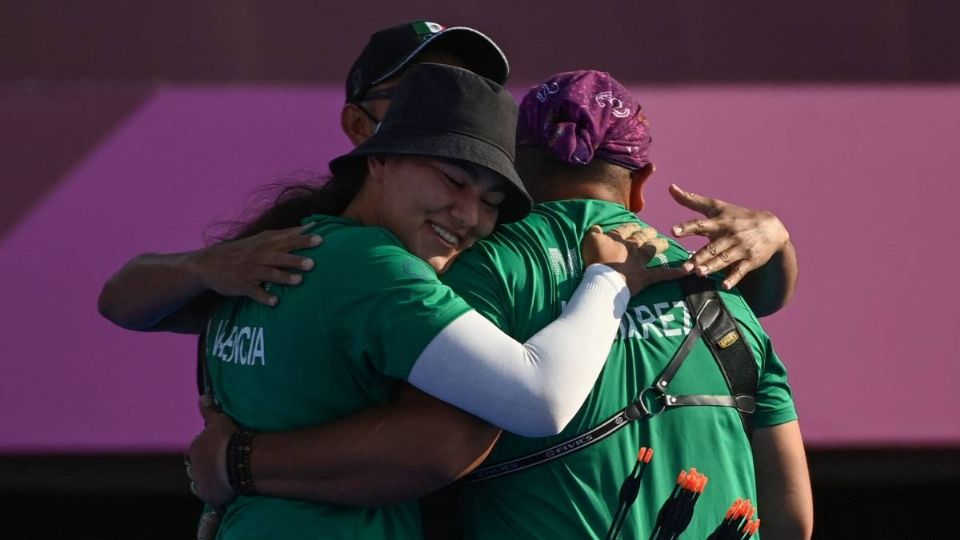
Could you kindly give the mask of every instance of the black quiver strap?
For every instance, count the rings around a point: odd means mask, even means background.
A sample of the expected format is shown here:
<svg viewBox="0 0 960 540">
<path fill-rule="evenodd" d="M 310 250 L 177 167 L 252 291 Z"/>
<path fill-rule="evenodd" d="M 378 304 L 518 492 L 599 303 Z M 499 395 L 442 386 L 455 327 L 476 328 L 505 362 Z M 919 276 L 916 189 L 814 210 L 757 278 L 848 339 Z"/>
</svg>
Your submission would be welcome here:
<svg viewBox="0 0 960 540">
<path fill-rule="evenodd" d="M 703 330 L 703 339 L 715 359 L 733 398 L 744 406 L 737 407 L 747 438 L 752 438 L 752 416 L 758 384 L 758 370 L 755 360 L 732 315 L 725 306 L 720 311 L 717 320 Z M 716 283 L 710 279 L 692 276 L 686 276 L 678 281 L 691 314 L 701 313 L 707 302 L 714 301 L 724 305 L 716 288 Z M 680 396 L 691 399 L 691 405 L 708 405 L 713 403 L 697 403 L 695 398 L 707 398 L 711 396 Z"/>
<path fill-rule="evenodd" d="M 733 317 L 725 307 L 713 281 L 706 278 L 688 276 L 678 280 L 694 325 L 672 359 L 650 387 L 643 389 L 636 401 L 592 429 L 545 449 L 504 462 L 482 466 L 460 480 L 459 484 L 467 484 L 513 474 L 555 460 L 593 445 L 610 436 L 633 421 L 651 418 L 669 409 L 686 406 L 722 406 L 735 408 L 739 413 L 744 431 L 749 439 L 752 435 L 751 416 L 755 409 L 755 398 L 758 382 L 758 369 L 752 354 Z M 702 338 L 711 352 L 729 389 L 729 395 L 668 395 L 670 383 L 695 345 Z M 644 401 L 645 393 L 653 397 L 656 406 L 652 407 Z"/>
</svg>

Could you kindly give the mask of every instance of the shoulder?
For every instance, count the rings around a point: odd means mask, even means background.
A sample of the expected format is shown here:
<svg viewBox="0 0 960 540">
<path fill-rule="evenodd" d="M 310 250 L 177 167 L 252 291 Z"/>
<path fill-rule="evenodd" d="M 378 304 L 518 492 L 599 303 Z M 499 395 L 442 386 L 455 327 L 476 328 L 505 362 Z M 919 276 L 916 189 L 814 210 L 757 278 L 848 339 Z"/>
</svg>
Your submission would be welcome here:
<svg viewBox="0 0 960 540">
<path fill-rule="evenodd" d="M 346 263 L 351 259 L 361 257 L 365 259 L 388 260 L 396 259 L 401 261 L 414 260 L 426 263 L 407 251 L 397 237 L 384 228 L 351 223 L 323 224 L 314 231 L 323 236 L 324 241 L 318 246 L 304 250 L 303 254 L 310 256 L 333 256 Z"/>
<path fill-rule="evenodd" d="M 757 317 L 737 289 L 727 290 L 722 289 L 719 279 L 715 279 L 719 293 L 725 307 L 736 320 L 755 353 L 762 364 L 766 362 L 770 346 L 770 339 Z"/>
<path fill-rule="evenodd" d="M 405 282 L 416 281 L 437 282 L 436 272 L 426 262 L 409 252 L 391 232 L 381 227 L 365 226 L 353 221 L 336 218 L 328 218 L 317 222 L 317 227 L 312 231 L 323 236 L 324 241 L 318 246 L 299 251 L 298 254 L 313 258 L 316 262 L 315 268 L 311 273 L 322 277 L 353 278 L 363 277 L 365 283 L 382 283 L 400 280 Z"/>
</svg>

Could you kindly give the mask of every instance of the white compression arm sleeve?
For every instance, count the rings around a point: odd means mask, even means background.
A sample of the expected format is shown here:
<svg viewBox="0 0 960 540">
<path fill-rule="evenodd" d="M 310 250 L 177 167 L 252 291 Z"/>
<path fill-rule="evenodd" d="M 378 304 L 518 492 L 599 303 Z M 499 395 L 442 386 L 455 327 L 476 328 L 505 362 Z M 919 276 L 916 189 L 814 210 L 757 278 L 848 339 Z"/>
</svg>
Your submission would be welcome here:
<svg viewBox="0 0 960 540">
<path fill-rule="evenodd" d="M 602 369 L 630 297 L 629 291 L 621 275 L 608 266 L 596 264 L 586 269 L 581 283 L 559 317 L 523 344 L 517 342 L 475 311 L 469 311 L 450 324 L 432 340 L 417 359 L 407 381 L 426 392 L 506 430 L 523 436 L 536 437 L 558 434 L 568 424 L 586 399 Z"/>
</svg>

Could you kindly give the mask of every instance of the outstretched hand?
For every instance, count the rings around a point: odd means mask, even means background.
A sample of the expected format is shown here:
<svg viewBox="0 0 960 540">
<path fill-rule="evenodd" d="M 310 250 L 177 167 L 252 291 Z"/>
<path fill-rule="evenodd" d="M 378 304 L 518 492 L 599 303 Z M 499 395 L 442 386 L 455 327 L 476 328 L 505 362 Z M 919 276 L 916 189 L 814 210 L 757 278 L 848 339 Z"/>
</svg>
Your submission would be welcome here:
<svg viewBox="0 0 960 540">
<path fill-rule="evenodd" d="M 597 224 L 590 228 L 583 240 L 581 248 L 584 265 L 599 263 L 609 266 L 623 275 L 631 294 L 634 295 L 653 284 L 679 278 L 687 274 L 687 269 L 662 266 L 646 268 L 652 259 L 667 249 L 668 245 L 666 239 L 658 237 L 655 229 L 634 223 L 629 223 L 619 226 L 605 234 Z"/>
<path fill-rule="evenodd" d="M 295 271 L 310 271 L 315 264 L 312 259 L 291 254 L 294 250 L 317 246 L 323 241 L 321 236 L 305 233 L 313 224 L 278 230 L 265 231 L 247 238 L 212 245 L 192 254 L 192 265 L 207 287 L 224 297 L 245 296 L 266 305 L 275 306 L 278 299 L 262 287 L 263 282 L 286 285 L 297 285 L 302 282 L 303 276 Z"/>
<path fill-rule="evenodd" d="M 780 220 L 769 211 L 752 209 L 686 191 L 673 184 L 669 188 L 669 192 L 676 202 L 703 215 L 706 219 L 690 220 L 674 226 L 671 233 L 677 238 L 695 235 L 705 236 L 710 240 L 708 244 L 696 252 L 684 266 L 687 270 L 703 276 L 727 269 L 724 287 L 730 289 L 736 286 L 746 274 L 766 264 L 774 254 L 784 247 L 789 239 L 789 234 Z"/>
<path fill-rule="evenodd" d="M 235 498 L 236 494 L 229 485 L 226 469 L 226 450 L 231 435 L 239 430 L 233 420 L 218 409 L 208 394 L 200 397 L 199 409 L 205 423 L 205 429 L 193 439 L 187 451 L 188 471 L 192 482 L 191 488 L 198 497 L 215 507 L 220 508 Z"/>
</svg>

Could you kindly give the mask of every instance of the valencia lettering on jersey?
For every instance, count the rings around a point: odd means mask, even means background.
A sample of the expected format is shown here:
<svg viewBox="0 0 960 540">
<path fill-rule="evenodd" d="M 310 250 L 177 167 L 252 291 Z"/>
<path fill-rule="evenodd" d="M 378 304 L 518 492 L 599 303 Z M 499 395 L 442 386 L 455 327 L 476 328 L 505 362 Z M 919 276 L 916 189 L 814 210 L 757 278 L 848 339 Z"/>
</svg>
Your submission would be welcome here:
<svg viewBox="0 0 960 540">
<path fill-rule="evenodd" d="M 228 326 L 228 321 L 222 320 L 217 322 L 212 355 L 223 362 L 244 365 L 256 365 L 265 366 L 266 362 L 265 356 L 264 331 L 263 327 L 237 326 Z"/>
</svg>

